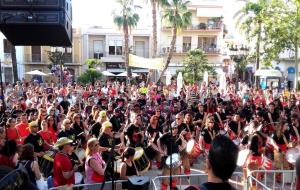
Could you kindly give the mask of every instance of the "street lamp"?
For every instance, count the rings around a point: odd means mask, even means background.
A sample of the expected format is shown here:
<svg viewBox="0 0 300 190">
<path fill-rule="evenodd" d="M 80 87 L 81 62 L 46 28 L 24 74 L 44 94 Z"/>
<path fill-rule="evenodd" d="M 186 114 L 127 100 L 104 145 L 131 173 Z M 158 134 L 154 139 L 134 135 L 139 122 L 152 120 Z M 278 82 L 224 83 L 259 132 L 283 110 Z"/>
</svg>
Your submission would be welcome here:
<svg viewBox="0 0 300 190">
<path fill-rule="evenodd" d="M 51 56 L 52 56 L 54 61 L 56 65 L 60 65 L 60 87 L 63 87 L 63 67 L 64 63 L 65 53 L 70 53 L 72 52 L 72 48 L 56 47 L 51 47 Z"/>
<path fill-rule="evenodd" d="M 3 113 L 6 109 L 5 98 L 3 86 L 2 75 L 2 63 L 0 58 L 0 78 L 1 92 L 2 106 L 2 110 L 0 110 L 1 111 L 3 111 Z"/>
</svg>

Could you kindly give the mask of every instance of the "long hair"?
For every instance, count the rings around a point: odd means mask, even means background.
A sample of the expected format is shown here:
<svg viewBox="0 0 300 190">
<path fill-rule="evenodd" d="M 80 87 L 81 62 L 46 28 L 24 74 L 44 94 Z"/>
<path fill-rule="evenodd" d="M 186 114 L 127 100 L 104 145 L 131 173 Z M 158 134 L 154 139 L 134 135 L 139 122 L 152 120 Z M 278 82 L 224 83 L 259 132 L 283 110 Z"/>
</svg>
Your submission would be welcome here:
<svg viewBox="0 0 300 190">
<path fill-rule="evenodd" d="M 91 155 L 91 149 L 94 147 L 98 140 L 96 138 L 92 138 L 88 140 L 87 144 L 87 148 L 85 154 L 86 157 L 90 155 Z"/>
<path fill-rule="evenodd" d="M 23 145 L 19 160 L 29 160 L 34 161 L 34 148 L 32 144 L 26 144 L 24 145 Z"/>
<path fill-rule="evenodd" d="M 127 159 L 135 155 L 135 149 L 131 147 L 127 147 L 129 148 L 126 148 L 122 155 L 122 162 L 126 161 L 125 160 L 125 157 Z"/>
</svg>

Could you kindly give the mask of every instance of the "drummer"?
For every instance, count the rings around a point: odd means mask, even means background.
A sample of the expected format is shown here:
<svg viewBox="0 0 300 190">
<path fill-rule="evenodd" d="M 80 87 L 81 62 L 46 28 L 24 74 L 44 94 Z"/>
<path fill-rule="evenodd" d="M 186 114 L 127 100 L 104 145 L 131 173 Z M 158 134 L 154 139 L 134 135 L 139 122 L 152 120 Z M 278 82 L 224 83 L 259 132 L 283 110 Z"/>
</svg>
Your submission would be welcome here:
<svg viewBox="0 0 300 190">
<path fill-rule="evenodd" d="M 142 123 L 141 120 L 141 116 L 139 115 L 135 115 L 133 118 L 133 123 L 129 124 L 129 125 L 125 131 L 125 136 L 128 141 L 126 144 L 130 147 L 136 148 L 134 147 L 139 147 L 143 146 L 144 131 L 141 130 Z M 124 142 L 125 140 L 126 139 L 122 139 L 121 142 Z"/>
<path fill-rule="evenodd" d="M 217 130 L 213 128 L 215 123 L 211 116 L 210 118 L 209 116 L 206 121 L 205 127 L 201 133 L 199 141 L 200 146 L 201 150 L 204 150 L 206 154 L 207 154 L 211 145 L 211 143 L 217 134 Z"/>
<path fill-rule="evenodd" d="M 291 123 L 292 121 L 290 129 L 291 141 L 292 141 L 294 146 L 298 144 L 299 146 L 300 142 L 300 125 L 298 117 L 298 114 L 292 114 L 291 119 Z"/>
<path fill-rule="evenodd" d="M 158 140 L 158 147 L 160 151 L 160 152 L 164 152 L 164 157 L 170 156 L 172 154 L 177 153 L 175 154 L 181 153 L 181 159 L 184 170 L 184 172 L 186 175 L 190 174 L 190 165 L 188 157 L 186 151 L 185 153 L 186 143 L 184 136 L 187 133 L 184 129 L 179 135 L 178 131 L 178 127 L 174 122 L 171 127 L 172 133 L 170 132 L 165 131 L 165 135 L 164 133 Z M 164 163 L 163 170 L 163 175 L 170 175 L 168 166 Z M 168 180 L 164 180 L 163 182 L 162 180 L 162 189 L 167 189 L 169 182 Z M 177 179 L 173 179 L 171 184 L 173 188 L 175 188 L 177 183 Z M 177 175 L 180 173 L 173 173 L 173 175 Z"/>
<path fill-rule="evenodd" d="M 55 147 L 59 149 L 59 151 L 55 156 L 53 169 L 54 167 L 53 178 L 54 186 L 56 187 L 66 185 L 70 185 L 75 183 L 75 177 L 74 175 L 77 170 L 77 165 L 73 166 L 71 160 L 68 155 L 71 154 L 71 153 L 73 149 L 71 144 L 73 141 L 65 137 L 62 137 L 56 142 Z"/>
<path fill-rule="evenodd" d="M 134 160 L 135 150 L 135 149 L 131 147 L 127 147 L 129 148 L 126 148 L 122 155 L 122 159 L 120 175 L 120 179 L 123 180 L 128 180 L 130 176 L 135 176 L 139 175 L 139 173 L 133 161 Z M 122 186 L 123 189 L 127 189 L 128 188 L 128 184 L 127 183 L 123 183 Z"/>
</svg>

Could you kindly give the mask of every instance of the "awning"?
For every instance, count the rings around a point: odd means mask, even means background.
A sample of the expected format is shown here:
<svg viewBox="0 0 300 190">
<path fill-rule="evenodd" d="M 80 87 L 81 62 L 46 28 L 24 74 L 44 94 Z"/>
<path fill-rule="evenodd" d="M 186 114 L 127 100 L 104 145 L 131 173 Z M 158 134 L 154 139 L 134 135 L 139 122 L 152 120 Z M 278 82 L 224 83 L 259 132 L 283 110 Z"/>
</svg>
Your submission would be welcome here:
<svg viewBox="0 0 300 190">
<path fill-rule="evenodd" d="M 281 78 L 282 77 L 282 73 L 280 71 L 273 69 L 260 69 L 255 72 L 255 76 L 266 77 L 277 77 Z"/>
<path fill-rule="evenodd" d="M 222 8 L 218 7 L 204 7 L 202 8 L 197 8 L 197 17 L 220 17 L 222 16 L 222 12 L 223 12 Z"/>
<path fill-rule="evenodd" d="M 121 73 L 125 71 L 125 69 L 107 69 L 108 72 L 113 73 Z"/>
</svg>

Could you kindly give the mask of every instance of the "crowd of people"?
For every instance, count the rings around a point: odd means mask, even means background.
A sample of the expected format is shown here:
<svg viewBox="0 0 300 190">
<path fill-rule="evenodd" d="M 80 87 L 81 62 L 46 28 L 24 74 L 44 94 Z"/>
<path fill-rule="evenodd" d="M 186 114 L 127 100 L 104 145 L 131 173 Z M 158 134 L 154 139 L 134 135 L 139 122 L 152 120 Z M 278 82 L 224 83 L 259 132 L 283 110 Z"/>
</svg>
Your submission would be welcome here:
<svg viewBox="0 0 300 190">
<path fill-rule="evenodd" d="M 28 189 L 33 189 L 38 186 L 38 181 L 43 178 L 48 180 L 48 187 L 55 187 L 67 185 L 84 183 L 88 184 L 104 182 L 113 179 L 127 180 L 132 176 L 139 176 L 155 167 L 161 170 L 161 175 L 190 174 L 191 168 L 201 155 L 206 157 L 205 165 L 208 176 L 208 182 L 201 185 L 199 189 L 232 189 L 228 181 L 238 165 L 242 168 L 246 179 L 252 170 L 263 169 L 293 169 L 298 155 L 290 153 L 300 144 L 300 94 L 286 90 L 281 92 L 277 89 L 268 89 L 264 90 L 252 88 L 242 82 L 236 90 L 234 84 L 228 82 L 226 89 L 221 89 L 213 82 L 196 85 L 186 85 L 177 91 L 177 86 L 174 80 L 171 85 L 139 84 L 130 86 L 116 81 L 98 82 L 86 86 L 75 83 L 70 83 L 58 88 L 56 84 L 42 84 L 32 81 L 21 81 L 14 85 L 9 84 L 3 88 L 1 107 L 0 146 L 0 177 L 6 176 L 6 185 L 12 177 L 8 175 L 23 176 L 18 170 L 26 170 Z M 177 180 L 162 180 L 161 189 L 166 190 L 170 186 L 176 190 Z M 276 177 L 277 182 L 282 181 L 282 177 L 279 173 Z M 123 183 L 123 188 L 128 188 L 129 183 Z M 5 180 L 0 179 L 0 188 Z M 258 175 L 258 179 L 264 178 Z"/>
</svg>

